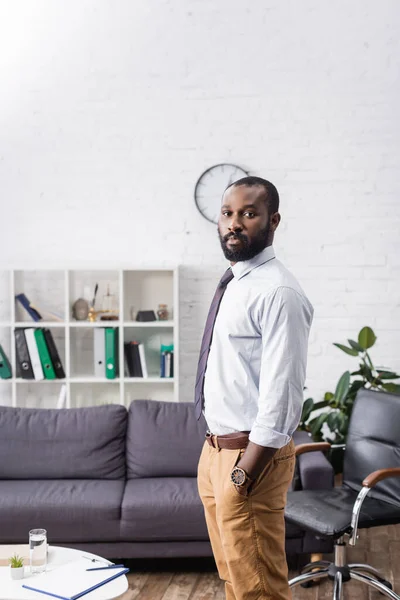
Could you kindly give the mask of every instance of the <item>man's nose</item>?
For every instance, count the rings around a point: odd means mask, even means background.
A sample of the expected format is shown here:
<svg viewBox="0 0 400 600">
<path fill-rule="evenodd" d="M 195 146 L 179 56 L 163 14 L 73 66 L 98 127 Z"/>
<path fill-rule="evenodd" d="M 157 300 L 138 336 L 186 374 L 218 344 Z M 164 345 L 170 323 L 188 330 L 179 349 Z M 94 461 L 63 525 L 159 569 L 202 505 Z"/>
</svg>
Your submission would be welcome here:
<svg viewBox="0 0 400 600">
<path fill-rule="evenodd" d="M 243 228 L 242 224 L 239 218 L 240 217 L 233 215 L 229 225 L 229 230 L 232 231 L 241 231 Z"/>
</svg>

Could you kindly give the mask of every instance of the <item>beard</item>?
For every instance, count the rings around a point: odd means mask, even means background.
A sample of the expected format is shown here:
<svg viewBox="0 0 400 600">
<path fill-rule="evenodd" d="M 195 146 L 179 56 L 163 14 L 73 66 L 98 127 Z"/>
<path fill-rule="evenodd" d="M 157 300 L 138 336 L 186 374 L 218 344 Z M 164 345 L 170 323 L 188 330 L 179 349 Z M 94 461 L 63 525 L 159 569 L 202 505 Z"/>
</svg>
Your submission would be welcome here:
<svg viewBox="0 0 400 600">
<path fill-rule="evenodd" d="M 231 232 L 223 236 L 222 236 L 218 227 L 218 232 L 219 238 L 222 250 L 226 259 L 232 262 L 237 262 L 249 260 L 258 254 L 267 246 L 270 230 L 270 223 L 268 222 L 265 228 L 259 231 L 255 237 L 250 241 L 246 235 L 240 232 L 235 233 Z M 229 248 L 227 245 L 227 241 L 233 237 L 243 242 L 240 248 Z"/>
</svg>

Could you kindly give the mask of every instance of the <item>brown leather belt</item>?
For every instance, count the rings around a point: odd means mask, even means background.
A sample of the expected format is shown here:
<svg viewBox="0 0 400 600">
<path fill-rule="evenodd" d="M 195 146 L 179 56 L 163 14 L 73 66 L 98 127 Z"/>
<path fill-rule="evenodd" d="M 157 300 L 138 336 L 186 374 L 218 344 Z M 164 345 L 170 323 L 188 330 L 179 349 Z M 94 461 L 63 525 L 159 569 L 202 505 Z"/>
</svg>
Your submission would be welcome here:
<svg viewBox="0 0 400 600">
<path fill-rule="evenodd" d="M 249 432 L 238 432 L 224 435 L 216 436 L 209 432 L 207 432 L 205 437 L 209 445 L 217 449 L 228 449 L 232 450 L 239 449 L 243 449 L 247 447 L 249 440 Z"/>
</svg>

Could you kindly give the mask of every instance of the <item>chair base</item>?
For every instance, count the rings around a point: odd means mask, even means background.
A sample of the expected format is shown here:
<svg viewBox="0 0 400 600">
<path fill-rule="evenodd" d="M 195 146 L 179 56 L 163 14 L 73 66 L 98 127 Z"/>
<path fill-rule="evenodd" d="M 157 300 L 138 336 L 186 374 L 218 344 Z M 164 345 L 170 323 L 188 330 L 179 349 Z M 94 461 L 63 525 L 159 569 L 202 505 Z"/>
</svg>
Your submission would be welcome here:
<svg viewBox="0 0 400 600">
<path fill-rule="evenodd" d="M 303 587 L 310 587 L 317 580 L 327 578 L 333 581 L 333 600 L 342 600 L 343 596 L 343 586 L 352 579 L 359 581 L 377 590 L 385 596 L 394 600 L 400 600 L 400 596 L 393 591 L 391 583 L 384 579 L 378 571 L 371 566 L 364 564 L 346 564 L 346 545 L 343 538 L 341 538 L 335 542 L 335 562 L 323 561 L 318 561 L 307 564 L 302 570 L 300 575 L 289 581 L 290 588 L 300 585 Z"/>
</svg>

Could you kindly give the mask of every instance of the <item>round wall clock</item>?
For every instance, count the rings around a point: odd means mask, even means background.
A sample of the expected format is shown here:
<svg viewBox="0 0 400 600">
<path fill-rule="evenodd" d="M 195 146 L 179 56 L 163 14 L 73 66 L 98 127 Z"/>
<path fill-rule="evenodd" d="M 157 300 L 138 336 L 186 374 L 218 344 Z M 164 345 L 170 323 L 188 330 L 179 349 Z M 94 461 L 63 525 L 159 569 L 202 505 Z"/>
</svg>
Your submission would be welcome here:
<svg viewBox="0 0 400 600">
<path fill-rule="evenodd" d="M 240 167 L 232 164 L 224 163 L 212 166 L 201 175 L 196 184 L 194 194 L 196 206 L 202 215 L 209 221 L 216 224 L 219 216 L 221 204 L 222 195 L 227 186 L 243 177 L 249 176 L 248 173 Z"/>
</svg>

